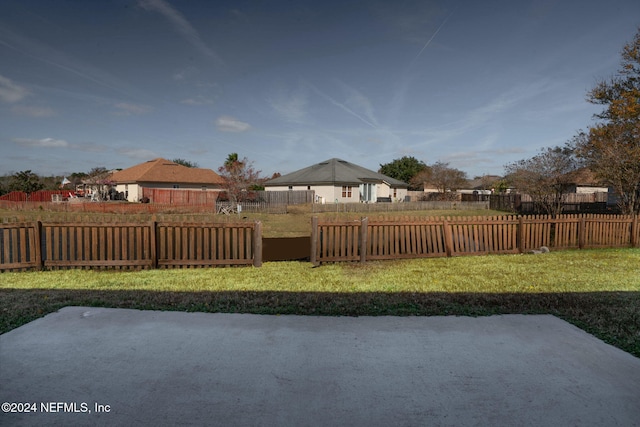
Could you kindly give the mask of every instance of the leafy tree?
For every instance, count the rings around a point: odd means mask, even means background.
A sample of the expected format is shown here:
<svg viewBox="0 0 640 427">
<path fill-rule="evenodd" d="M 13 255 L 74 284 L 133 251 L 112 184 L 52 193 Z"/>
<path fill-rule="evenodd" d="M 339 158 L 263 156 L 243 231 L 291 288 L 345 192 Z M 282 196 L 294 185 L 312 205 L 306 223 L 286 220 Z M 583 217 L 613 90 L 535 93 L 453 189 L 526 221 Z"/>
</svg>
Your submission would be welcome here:
<svg viewBox="0 0 640 427">
<path fill-rule="evenodd" d="M 9 191 L 21 191 L 27 193 L 31 193 L 43 189 L 43 185 L 40 180 L 39 176 L 30 170 L 21 171 L 14 174 L 11 181 L 9 185 Z"/>
<path fill-rule="evenodd" d="M 243 200 L 247 190 L 255 189 L 261 185 L 263 180 L 260 177 L 260 171 L 255 170 L 252 163 L 245 157 L 240 160 L 237 153 L 230 153 L 223 165 L 217 171 L 225 181 L 224 187 L 232 204 L 237 205 L 238 201 Z"/>
<path fill-rule="evenodd" d="M 493 189 L 495 194 L 502 194 L 506 193 L 507 189 L 509 188 L 509 184 L 507 180 L 505 179 L 500 179 L 494 183 Z"/>
<path fill-rule="evenodd" d="M 3 177 L 0 177 L 0 196 L 5 194 L 8 193 L 8 183 L 5 176 L 1 176 Z"/>
<path fill-rule="evenodd" d="M 577 154 L 584 159 L 588 167 L 601 179 L 611 185 L 619 196 L 619 204 L 624 214 L 640 213 L 640 27 L 633 40 L 623 47 L 621 65 L 618 75 L 608 80 L 599 82 L 588 94 L 588 102 L 605 106 L 604 111 L 594 117 L 602 121 L 590 128 L 588 134 L 579 134 L 576 138 Z"/>
<path fill-rule="evenodd" d="M 413 190 L 421 188 L 414 188 L 414 185 L 411 183 L 413 178 L 419 173 L 425 170 L 427 167 L 425 163 L 411 156 L 405 156 L 399 159 L 396 159 L 389 163 L 381 164 L 378 172 L 385 175 L 405 182 L 410 184 L 409 189 Z"/>
<path fill-rule="evenodd" d="M 199 167 L 197 163 L 196 162 L 192 162 L 184 159 L 178 158 L 174 159 L 171 161 L 173 162 L 180 165 L 191 168 L 197 168 Z"/>
<path fill-rule="evenodd" d="M 534 202 L 549 214 L 555 216 L 561 213 L 563 205 L 562 201 L 563 195 L 567 194 L 573 183 L 573 173 L 582 165 L 576 157 L 572 146 L 569 142 L 563 147 L 544 148 L 541 153 L 529 159 L 521 160 L 505 166 L 505 170 L 509 181 L 519 193 L 528 194 Z"/>
<path fill-rule="evenodd" d="M 466 173 L 457 169 L 449 167 L 449 163 L 446 163 L 438 161 L 429 167 L 430 171 L 430 178 L 429 183 L 435 186 L 442 200 L 447 199 L 449 195 L 453 193 L 467 184 L 467 178 Z"/>
<path fill-rule="evenodd" d="M 83 180 L 88 178 L 88 174 L 84 172 L 75 172 L 71 174 L 70 174 L 68 178 L 74 188 L 78 185 L 82 183 Z"/>
</svg>

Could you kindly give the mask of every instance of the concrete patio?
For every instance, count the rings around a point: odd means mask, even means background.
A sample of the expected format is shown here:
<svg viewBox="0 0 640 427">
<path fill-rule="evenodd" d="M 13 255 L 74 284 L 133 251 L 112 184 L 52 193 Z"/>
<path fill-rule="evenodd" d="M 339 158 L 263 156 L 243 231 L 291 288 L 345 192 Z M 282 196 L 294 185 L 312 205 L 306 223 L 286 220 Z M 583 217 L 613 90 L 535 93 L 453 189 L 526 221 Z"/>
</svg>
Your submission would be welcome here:
<svg viewBox="0 0 640 427">
<path fill-rule="evenodd" d="M 505 425 L 538 426 L 640 426 L 640 359 L 618 349 L 553 316 L 510 315 L 487 317 L 326 317 L 162 312 L 80 307 L 68 307 L 0 336 L 0 402 L 35 403 L 36 413 L 0 413 L 1 425 L 156 425 L 285 426 L 432 426 Z"/>
</svg>

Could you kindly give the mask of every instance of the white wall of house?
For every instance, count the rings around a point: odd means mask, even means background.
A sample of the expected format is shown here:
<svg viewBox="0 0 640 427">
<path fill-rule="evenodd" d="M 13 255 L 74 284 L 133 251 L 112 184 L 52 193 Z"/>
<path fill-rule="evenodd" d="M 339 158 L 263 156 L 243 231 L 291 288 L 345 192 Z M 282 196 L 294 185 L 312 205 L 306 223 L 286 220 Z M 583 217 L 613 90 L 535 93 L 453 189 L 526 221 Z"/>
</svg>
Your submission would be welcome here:
<svg viewBox="0 0 640 427">
<path fill-rule="evenodd" d="M 307 190 L 315 190 L 316 203 L 358 203 L 366 199 L 360 197 L 364 196 L 364 184 L 358 185 L 353 184 L 343 186 L 339 185 L 335 186 L 329 185 L 313 185 L 309 186 L 305 185 L 295 186 L 269 186 L 264 189 L 267 191 Z M 385 183 L 371 183 L 371 202 L 376 202 L 377 197 L 392 197 L 392 200 L 403 200 L 407 194 L 407 189 L 402 188 L 392 189 Z"/>
<path fill-rule="evenodd" d="M 603 193 L 607 193 L 609 188 L 605 187 L 595 187 L 579 186 L 577 187 L 576 188 L 576 193 L 579 194 L 587 194 L 598 193 L 602 192 Z"/>
<path fill-rule="evenodd" d="M 390 187 L 388 184 L 383 182 L 376 185 L 377 191 L 377 197 L 390 197 L 392 201 L 404 201 L 409 191 L 405 188 Z"/>
<path fill-rule="evenodd" d="M 360 201 L 359 187 L 356 185 L 346 186 L 343 197 L 343 186 L 323 185 L 299 185 L 297 186 L 269 186 L 265 188 L 266 191 L 309 190 L 315 191 L 316 201 L 318 203 L 335 203 L 336 201 L 339 203 L 356 203 Z"/>
<path fill-rule="evenodd" d="M 407 195 L 408 195 L 408 189 L 406 188 L 391 188 L 390 190 L 391 196 L 394 201 L 403 201 L 405 200 Z"/>
<path fill-rule="evenodd" d="M 131 183 L 129 184 L 116 184 L 115 187 L 116 190 L 119 194 L 121 192 L 125 194 L 125 199 L 130 202 L 139 202 L 142 197 L 142 187 L 136 183 Z"/>
</svg>

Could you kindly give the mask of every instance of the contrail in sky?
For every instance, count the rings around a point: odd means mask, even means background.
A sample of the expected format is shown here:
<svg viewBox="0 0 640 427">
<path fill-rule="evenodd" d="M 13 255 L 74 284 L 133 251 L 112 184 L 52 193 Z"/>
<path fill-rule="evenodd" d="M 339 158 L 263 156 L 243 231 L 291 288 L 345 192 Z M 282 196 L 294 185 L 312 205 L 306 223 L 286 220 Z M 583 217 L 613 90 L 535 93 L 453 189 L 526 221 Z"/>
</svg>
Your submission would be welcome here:
<svg viewBox="0 0 640 427">
<path fill-rule="evenodd" d="M 313 85 L 309 83 L 308 85 L 319 95 L 328 101 L 335 106 L 336 106 L 351 115 L 357 118 L 374 129 L 378 129 L 376 125 L 363 117 L 348 107 L 344 104 L 337 101 L 327 94 L 321 91 Z"/>
<path fill-rule="evenodd" d="M 449 14 L 437 29 L 431 37 L 425 44 L 413 60 L 412 63 L 416 61 L 421 55 L 423 52 L 429 45 L 443 27 L 455 11 L 455 10 Z"/>
</svg>

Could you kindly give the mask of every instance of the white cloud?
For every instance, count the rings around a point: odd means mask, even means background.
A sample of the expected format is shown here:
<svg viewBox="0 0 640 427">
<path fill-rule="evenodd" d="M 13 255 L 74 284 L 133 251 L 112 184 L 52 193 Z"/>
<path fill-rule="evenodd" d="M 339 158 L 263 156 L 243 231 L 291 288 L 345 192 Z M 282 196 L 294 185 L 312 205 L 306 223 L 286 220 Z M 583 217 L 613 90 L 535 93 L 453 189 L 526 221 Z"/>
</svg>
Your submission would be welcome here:
<svg viewBox="0 0 640 427">
<path fill-rule="evenodd" d="M 11 108 L 11 111 L 16 114 L 27 116 L 36 117 L 49 117 L 57 115 L 52 108 L 46 107 L 28 106 L 18 105 Z"/>
<path fill-rule="evenodd" d="M 12 103 L 20 101 L 26 97 L 29 93 L 26 89 L 18 85 L 8 78 L 0 75 L 0 98 L 3 102 Z"/>
<path fill-rule="evenodd" d="M 119 115 L 123 115 L 127 116 L 132 115 L 138 115 L 145 114 L 151 111 L 152 109 L 151 107 L 143 105 L 126 103 L 119 103 L 114 106 L 119 109 L 113 114 Z"/>
<path fill-rule="evenodd" d="M 224 132 L 243 132 L 248 130 L 251 126 L 247 123 L 241 121 L 231 116 L 220 116 L 215 122 L 217 129 Z"/>
<path fill-rule="evenodd" d="M 22 146 L 40 148 L 65 148 L 69 146 L 69 143 L 66 141 L 52 138 L 36 139 L 16 138 L 12 140 L 18 144 Z"/>
<path fill-rule="evenodd" d="M 194 97 L 181 100 L 180 103 L 187 105 L 208 105 L 213 104 L 212 100 L 199 95 L 199 96 Z"/>
<path fill-rule="evenodd" d="M 276 95 L 271 98 L 267 99 L 267 101 L 276 112 L 285 120 L 289 122 L 299 123 L 303 122 L 307 114 L 306 108 L 308 103 L 308 98 L 307 91 L 302 87 L 293 92 L 288 92 L 283 90 L 279 91 Z"/>
<path fill-rule="evenodd" d="M 190 66 L 183 68 L 173 74 L 173 79 L 177 81 L 181 81 L 189 79 L 199 74 L 199 70 L 196 67 Z"/>
<path fill-rule="evenodd" d="M 204 43 L 197 31 L 181 13 L 170 5 L 166 0 L 140 0 L 138 4 L 144 9 L 157 12 L 164 16 L 171 24 L 175 30 L 182 34 L 189 43 L 205 55 L 221 63 L 223 62 L 218 55 Z"/>
</svg>

